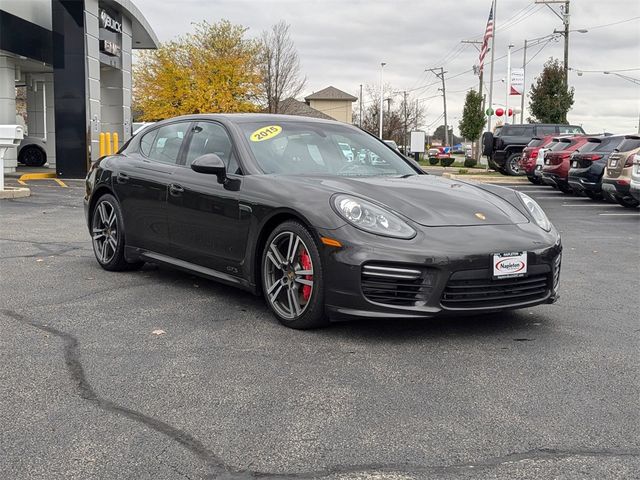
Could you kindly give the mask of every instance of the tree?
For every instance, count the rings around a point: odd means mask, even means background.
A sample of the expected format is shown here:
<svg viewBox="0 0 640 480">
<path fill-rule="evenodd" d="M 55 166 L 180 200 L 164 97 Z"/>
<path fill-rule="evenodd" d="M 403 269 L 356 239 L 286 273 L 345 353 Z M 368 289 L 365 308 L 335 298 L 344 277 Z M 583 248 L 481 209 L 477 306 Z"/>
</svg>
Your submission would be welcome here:
<svg viewBox="0 0 640 480">
<path fill-rule="evenodd" d="M 385 85 L 383 94 L 384 102 L 383 135 L 383 139 L 393 140 L 399 145 L 405 145 L 408 141 L 408 134 L 405 140 L 405 110 L 404 97 L 399 97 L 402 99 L 394 103 L 394 95 L 390 85 Z M 379 132 L 379 122 L 380 96 L 379 87 L 367 85 L 365 89 L 365 98 L 363 102 L 362 128 L 367 131 L 377 136 Z M 407 129 L 418 128 L 423 120 L 425 111 L 420 107 L 416 109 L 415 100 L 407 97 L 406 119 Z M 359 104 L 354 105 L 353 125 L 360 125 L 359 112 Z"/>
<path fill-rule="evenodd" d="M 158 50 L 142 51 L 133 69 L 133 109 L 139 112 L 141 121 L 153 121 L 184 114 L 227 112 L 248 112 L 258 110 L 257 103 L 260 87 L 259 57 L 260 47 L 258 42 L 245 38 L 246 28 L 224 20 L 213 24 L 206 22 L 195 24 L 195 32 L 161 45 Z"/>
<path fill-rule="evenodd" d="M 306 78 L 300 78 L 300 63 L 297 51 L 289 33 L 290 26 L 281 20 L 269 30 L 262 33 L 261 42 L 261 52 L 260 69 L 262 77 L 262 95 L 267 111 L 271 113 L 278 113 L 280 102 L 285 99 L 298 96 L 305 86 Z"/>
<path fill-rule="evenodd" d="M 467 93 L 463 110 L 462 119 L 459 123 L 459 131 L 463 138 L 474 141 L 479 138 L 484 128 L 486 120 L 485 114 L 482 110 L 482 95 L 472 89 Z"/>
<path fill-rule="evenodd" d="M 437 139 L 441 141 L 443 146 L 445 143 L 445 126 L 440 124 L 434 131 L 432 138 Z M 461 143 L 462 139 L 454 135 L 452 126 L 448 124 L 449 134 L 448 136 L 449 140 L 449 145 L 455 145 Z"/>
<path fill-rule="evenodd" d="M 574 102 L 574 91 L 573 87 L 569 89 L 564 80 L 564 70 L 562 65 L 558 59 L 550 59 L 545 63 L 543 71 L 536 81 L 531 87 L 529 108 L 532 116 L 529 120 L 545 123 L 559 123 L 564 124 L 568 123 L 567 118 L 567 114 L 571 108 Z"/>
</svg>

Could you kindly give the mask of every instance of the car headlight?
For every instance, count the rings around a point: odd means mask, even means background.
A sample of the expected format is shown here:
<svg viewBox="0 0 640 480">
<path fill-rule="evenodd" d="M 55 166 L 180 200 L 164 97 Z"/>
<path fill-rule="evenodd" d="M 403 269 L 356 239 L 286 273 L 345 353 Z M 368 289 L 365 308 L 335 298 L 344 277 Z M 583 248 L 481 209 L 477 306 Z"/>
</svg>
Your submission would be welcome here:
<svg viewBox="0 0 640 480">
<path fill-rule="evenodd" d="M 378 235 L 407 239 L 414 237 L 416 235 L 416 231 L 397 215 L 380 206 L 373 203 L 351 195 L 340 194 L 333 197 L 332 201 L 335 209 L 338 214 L 348 222 L 359 229 Z"/>
<path fill-rule="evenodd" d="M 537 202 L 527 195 L 519 191 L 515 192 L 518 194 L 521 200 L 532 216 L 537 224 L 544 230 L 548 232 L 551 230 L 551 223 L 547 216 Z"/>
</svg>

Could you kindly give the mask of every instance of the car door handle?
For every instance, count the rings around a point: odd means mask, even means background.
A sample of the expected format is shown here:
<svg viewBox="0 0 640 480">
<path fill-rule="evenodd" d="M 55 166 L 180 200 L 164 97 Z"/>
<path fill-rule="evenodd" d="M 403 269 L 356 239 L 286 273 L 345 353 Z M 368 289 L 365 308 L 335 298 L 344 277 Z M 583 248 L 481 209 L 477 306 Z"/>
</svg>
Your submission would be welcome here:
<svg viewBox="0 0 640 480">
<path fill-rule="evenodd" d="M 127 174 L 119 172 L 117 175 L 117 183 L 124 184 L 122 183 L 127 183 L 130 177 Z"/>
<path fill-rule="evenodd" d="M 181 186 L 177 184 L 170 184 L 169 186 L 169 190 L 171 194 L 171 195 L 178 196 L 182 193 L 184 192 L 184 188 Z"/>
</svg>

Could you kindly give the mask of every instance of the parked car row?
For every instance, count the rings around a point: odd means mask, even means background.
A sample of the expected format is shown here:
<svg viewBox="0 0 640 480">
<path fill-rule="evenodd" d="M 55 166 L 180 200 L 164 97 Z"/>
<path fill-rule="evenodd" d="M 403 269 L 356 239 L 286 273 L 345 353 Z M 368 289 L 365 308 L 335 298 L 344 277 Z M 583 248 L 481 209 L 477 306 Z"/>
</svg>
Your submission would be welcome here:
<svg viewBox="0 0 640 480">
<path fill-rule="evenodd" d="M 629 208 L 636 208 L 640 203 L 638 188 L 640 169 L 640 135 L 612 135 L 591 136 L 578 134 L 574 135 L 554 136 L 550 135 L 534 137 L 522 151 L 520 167 L 531 183 L 549 185 L 567 194 L 585 195 L 594 200 L 608 199 Z"/>
</svg>

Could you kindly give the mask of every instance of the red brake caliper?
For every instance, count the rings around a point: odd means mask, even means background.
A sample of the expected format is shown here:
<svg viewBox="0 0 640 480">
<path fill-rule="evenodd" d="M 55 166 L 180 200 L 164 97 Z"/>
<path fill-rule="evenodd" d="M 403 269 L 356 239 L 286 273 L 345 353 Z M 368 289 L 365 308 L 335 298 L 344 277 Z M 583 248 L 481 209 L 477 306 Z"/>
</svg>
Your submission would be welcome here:
<svg viewBox="0 0 640 480">
<path fill-rule="evenodd" d="M 306 250 L 303 249 L 300 255 L 300 264 L 304 270 L 310 270 L 312 267 L 312 265 L 310 257 Z M 303 285 L 302 292 L 304 300 L 307 301 L 309 300 L 311 293 L 312 287 L 308 285 Z M 305 275 L 305 279 L 310 280 L 313 278 L 312 275 Z"/>
</svg>

